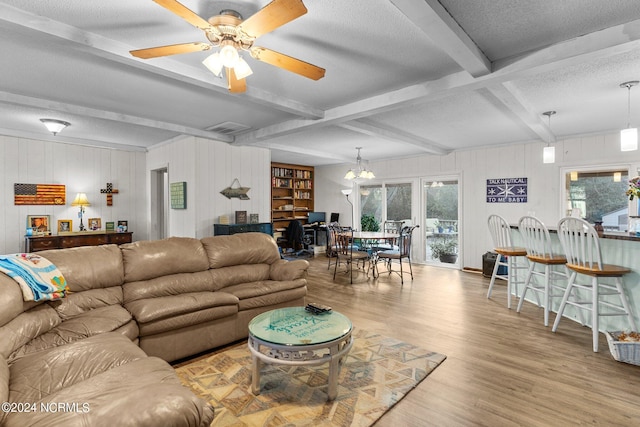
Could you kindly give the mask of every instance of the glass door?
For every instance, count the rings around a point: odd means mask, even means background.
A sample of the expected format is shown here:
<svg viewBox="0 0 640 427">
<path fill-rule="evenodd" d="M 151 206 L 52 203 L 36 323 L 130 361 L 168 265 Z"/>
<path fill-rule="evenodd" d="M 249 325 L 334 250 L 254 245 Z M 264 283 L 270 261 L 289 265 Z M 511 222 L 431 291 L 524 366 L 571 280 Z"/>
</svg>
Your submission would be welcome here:
<svg viewBox="0 0 640 427">
<path fill-rule="evenodd" d="M 425 262 L 429 264 L 453 268 L 459 268 L 460 252 L 460 236 L 459 209 L 460 191 L 458 177 L 444 177 L 422 178 L 424 216 L 424 228 L 426 247 L 425 253 L 426 257 Z"/>
</svg>

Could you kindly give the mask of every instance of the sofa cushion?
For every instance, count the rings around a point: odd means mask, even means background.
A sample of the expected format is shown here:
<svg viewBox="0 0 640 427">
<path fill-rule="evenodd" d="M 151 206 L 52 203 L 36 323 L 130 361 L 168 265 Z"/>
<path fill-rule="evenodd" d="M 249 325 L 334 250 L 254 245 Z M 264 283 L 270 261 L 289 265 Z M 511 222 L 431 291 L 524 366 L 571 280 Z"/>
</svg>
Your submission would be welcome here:
<svg viewBox="0 0 640 427">
<path fill-rule="evenodd" d="M 126 307 L 140 324 L 168 318 L 188 313 L 196 312 L 208 308 L 224 306 L 231 306 L 236 307 L 238 303 L 238 298 L 226 292 L 200 292 L 196 293 L 192 293 L 133 301 L 125 304 Z"/>
<path fill-rule="evenodd" d="M 53 308 L 46 304 L 42 304 L 22 313 L 12 320 L 0 328 L 0 355 L 11 361 L 13 353 L 40 335 L 49 331 L 61 323 L 61 319 Z"/>
<path fill-rule="evenodd" d="M 299 279 L 290 281 L 265 281 L 246 283 L 230 286 L 225 288 L 225 292 L 229 292 L 239 298 L 239 307 L 240 311 L 252 308 L 268 306 L 284 302 L 306 296 L 306 279 Z"/>
<path fill-rule="evenodd" d="M 208 273 L 214 289 L 219 290 L 229 286 L 244 283 L 269 280 L 270 274 L 270 266 L 267 264 L 247 264 L 245 265 L 240 265 L 223 267 L 209 270 Z"/>
<path fill-rule="evenodd" d="M 181 384 L 172 367 L 161 359 L 153 357 L 146 357 L 137 359 L 97 374 L 81 382 L 76 383 L 42 398 L 37 404 L 78 403 L 78 411 L 60 411 L 53 413 L 38 412 L 34 413 L 12 413 L 5 421 L 5 427 L 46 426 L 148 427 L 167 426 L 204 427 L 210 425 L 214 417 L 213 408 Z"/>
<path fill-rule="evenodd" d="M 238 304 L 214 307 L 175 316 L 145 323 L 139 324 L 139 334 L 141 338 L 147 337 L 151 335 L 158 334 L 165 332 L 174 332 L 184 328 L 199 325 L 219 319 L 230 318 L 238 313 Z M 215 331 L 219 334 L 225 333 L 221 331 Z M 173 339 L 167 342 L 174 343 Z"/>
<path fill-rule="evenodd" d="M 89 291 L 77 292 L 68 294 L 65 298 L 47 303 L 54 308 L 60 317 L 64 320 L 77 316 L 94 309 L 114 305 L 123 305 L 123 293 L 120 285 L 108 288 L 87 290 Z"/>
<path fill-rule="evenodd" d="M 207 254 L 210 268 L 219 268 L 228 266 L 248 264 L 271 264 L 280 259 L 280 256 L 276 242 L 272 237 L 264 233 L 251 232 L 249 233 L 241 233 L 233 235 L 226 235 L 207 237 L 201 239 Z"/>
<path fill-rule="evenodd" d="M 270 279 L 279 281 L 286 280 L 294 280 L 304 277 L 309 267 L 309 262 L 306 260 L 295 260 L 291 261 L 279 260 L 270 266 Z"/>
<path fill-rule="evenodd" d="M 9 395 L 9 387 L 10 373 L 8 365 L 6 359 L 0 355 L 0 403 L 7 402 Z M 0 413 L 0 422 L 2 419 L 2 413 Z"/>
<path fill-rule="evenodd" d="M 126 244 L 120 246 L 124 263 L 125 282 L 130 282 L 146 280 L 178 273 L 190 273 L 207 270 L 209 265 L 206 253 L 202 244 L 198 239 L 183 237 L 172 237 L 167 239 L 148 241 L 142 241 Z"/>
<path fill-rule="evenodd" d="M 81 340 L 96 335 L 114 331 L 130 322 L 132 319 L 131 313 L 121 306 L 117 305 L 113 305 L 94 309 L 86 312 L 62 322 L 49 331 L 38 336 L 20 348 L 11 355 L 14 358 Z"/>
<path fill-rule="evenodd" d="M 210 274 L 206 271 L 200 271 L 202 272 L 173 274 L 152 279 L 125 283 L 123 286 L 123 297 L 125 303 L 142 299 L 184 294 L 185 293 L 209 291 L 215 290 Z"/>
<path fill-rule="evenodd" d="M 98 288 L 104 288 L 121 285 L 124 279 L 122 255 L 117 245 L 103 245 L 101 246 L 88 246 L 64 249 L 51 250 L 38 252 L 38 254 L 52 262 L 63 274 L 71 292 L 75 292 Z"/>
<path fill-rule="evenodd" d="M 19 315 L 23 310 L 23 296 L 19 285 L 11 278 L 4 273 L 0 273 L 0 326 L 2 326 L 9 322 Z"/>
<path fill-rule="evenodd" d="M 91 378 L 98 374 L 130 361 L 147 357 L 145 353 L 127 338 L 119 334 L 109 333 L 98 335 L 66 345 L 27 355 L 17 359 L 10 364 L 10 394 L 9 401 L 16 402 L 36 402 L 58 391 Z"/>
</svg>

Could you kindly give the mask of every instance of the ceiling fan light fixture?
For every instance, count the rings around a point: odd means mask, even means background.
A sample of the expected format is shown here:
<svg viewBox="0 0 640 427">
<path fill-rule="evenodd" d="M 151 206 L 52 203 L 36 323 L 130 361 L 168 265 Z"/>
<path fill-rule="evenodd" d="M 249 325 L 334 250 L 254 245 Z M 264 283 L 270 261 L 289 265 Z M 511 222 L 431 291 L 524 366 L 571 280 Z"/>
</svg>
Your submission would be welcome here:
<svg viewBox="0 0 640 427">
<path fill-rule="evenodd" d="M 66 127 L 70 126 L 69 122 L 53 119 L 40 119 L 40 120 L 44 125 L 47 129 L 50 132 L 55 136 Z"/>
<path fill-rule="evenodd" d="M 219 77 L 222 71 L 223 65 L 219 52 L 215 52 L 204 60 L 201 62 L 215 75 Z"/>
<path fill-rule="evenodd" d="M 243 79 L 253 74 L 252 70 L 246 61 L 241 57 L 240 57 L 235 67 L 234 66 L 234 71 L 237 79 Z"/>
<path fill-rule="evenodd" d="M 240 58 L 237 50 L 232 44 L 232 42 L 228 42 L 220 49 L 219 53 L 221 61 L 224 67 L 229 68 L 235 68 Z"/>
</svg>

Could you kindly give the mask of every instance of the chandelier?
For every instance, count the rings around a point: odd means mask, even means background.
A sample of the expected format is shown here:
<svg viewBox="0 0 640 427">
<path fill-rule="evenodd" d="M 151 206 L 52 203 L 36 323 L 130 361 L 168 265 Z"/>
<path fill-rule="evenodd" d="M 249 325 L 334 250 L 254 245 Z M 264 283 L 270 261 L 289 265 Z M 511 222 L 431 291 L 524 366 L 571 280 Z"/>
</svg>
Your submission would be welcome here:
<svg viewBox="0 0 640 427">
<path fill-rule="evenodd" d="M 362 147 L 356 147 L 358 152 L 357 157 L 357 172 L 352 169 L 349 170 L 343 178 L 349 180 L 360 179 L 372 179 L 376 177 L 369 169 L 363 168 L 361 163 L 362 159 L 360 155 L 360 151 Z"/>
</svg>

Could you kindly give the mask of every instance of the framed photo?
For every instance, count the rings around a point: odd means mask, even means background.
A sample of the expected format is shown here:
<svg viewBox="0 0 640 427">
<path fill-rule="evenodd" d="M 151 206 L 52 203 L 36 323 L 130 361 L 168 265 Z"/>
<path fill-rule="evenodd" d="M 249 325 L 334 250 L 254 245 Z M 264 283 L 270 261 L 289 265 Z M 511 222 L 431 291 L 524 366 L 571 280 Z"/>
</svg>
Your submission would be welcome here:
<svg viewBox="0 0 640 427">
<path fill-rule="evenodd" d="M 176 182 L 170 184 L 170 193 L 171 209 L 186 209 L 187 183 L 185 182 Z"/>
<path fill-rule="evenodd" d="M 108 231 L 115 231 L 115 223 L 112 221 L 110 221 L 105 223 L 105 230 Z"/>
<path fill-rule="evenodd" d="M 259 222 L 259 214 L 255 213 L 251 213 L 249 216 L 249 223 L 252 224 L 258 224 Z"/>
<path fill-rule="evenodd" d="M 117 231 L 122 232 L 126 232 L 128 229 L 128 221 L 126 220 L 118 220 L 117 223 Z"/>
<path fill-rule="evenodd" d="M 238 224 L 246 224 L 247 222 L 247 211 L 235 211 L 235 223 Z"/>
<path fill-rule="evenodd" d="M 72 232 L 73 229 L 72 224 L 72 220 L 70 219 L 62 219 L 57 221 L 57 230 L 58 234 L 64 233 L 68 233 Z"/>
<path fill-rule="evenodd" d="M 89 218 L 88 221 L 88 229 L 93 231 L 102 229 L 101 228 L 101 218 Z"/>
<path fill-rule="evenodd" d="M 27 215 L 27 228 L 32 228 L 34 234 L 50 234 L 51 231 L 50 226 L 51 222 L 50 215 Z"/>
</svg>

